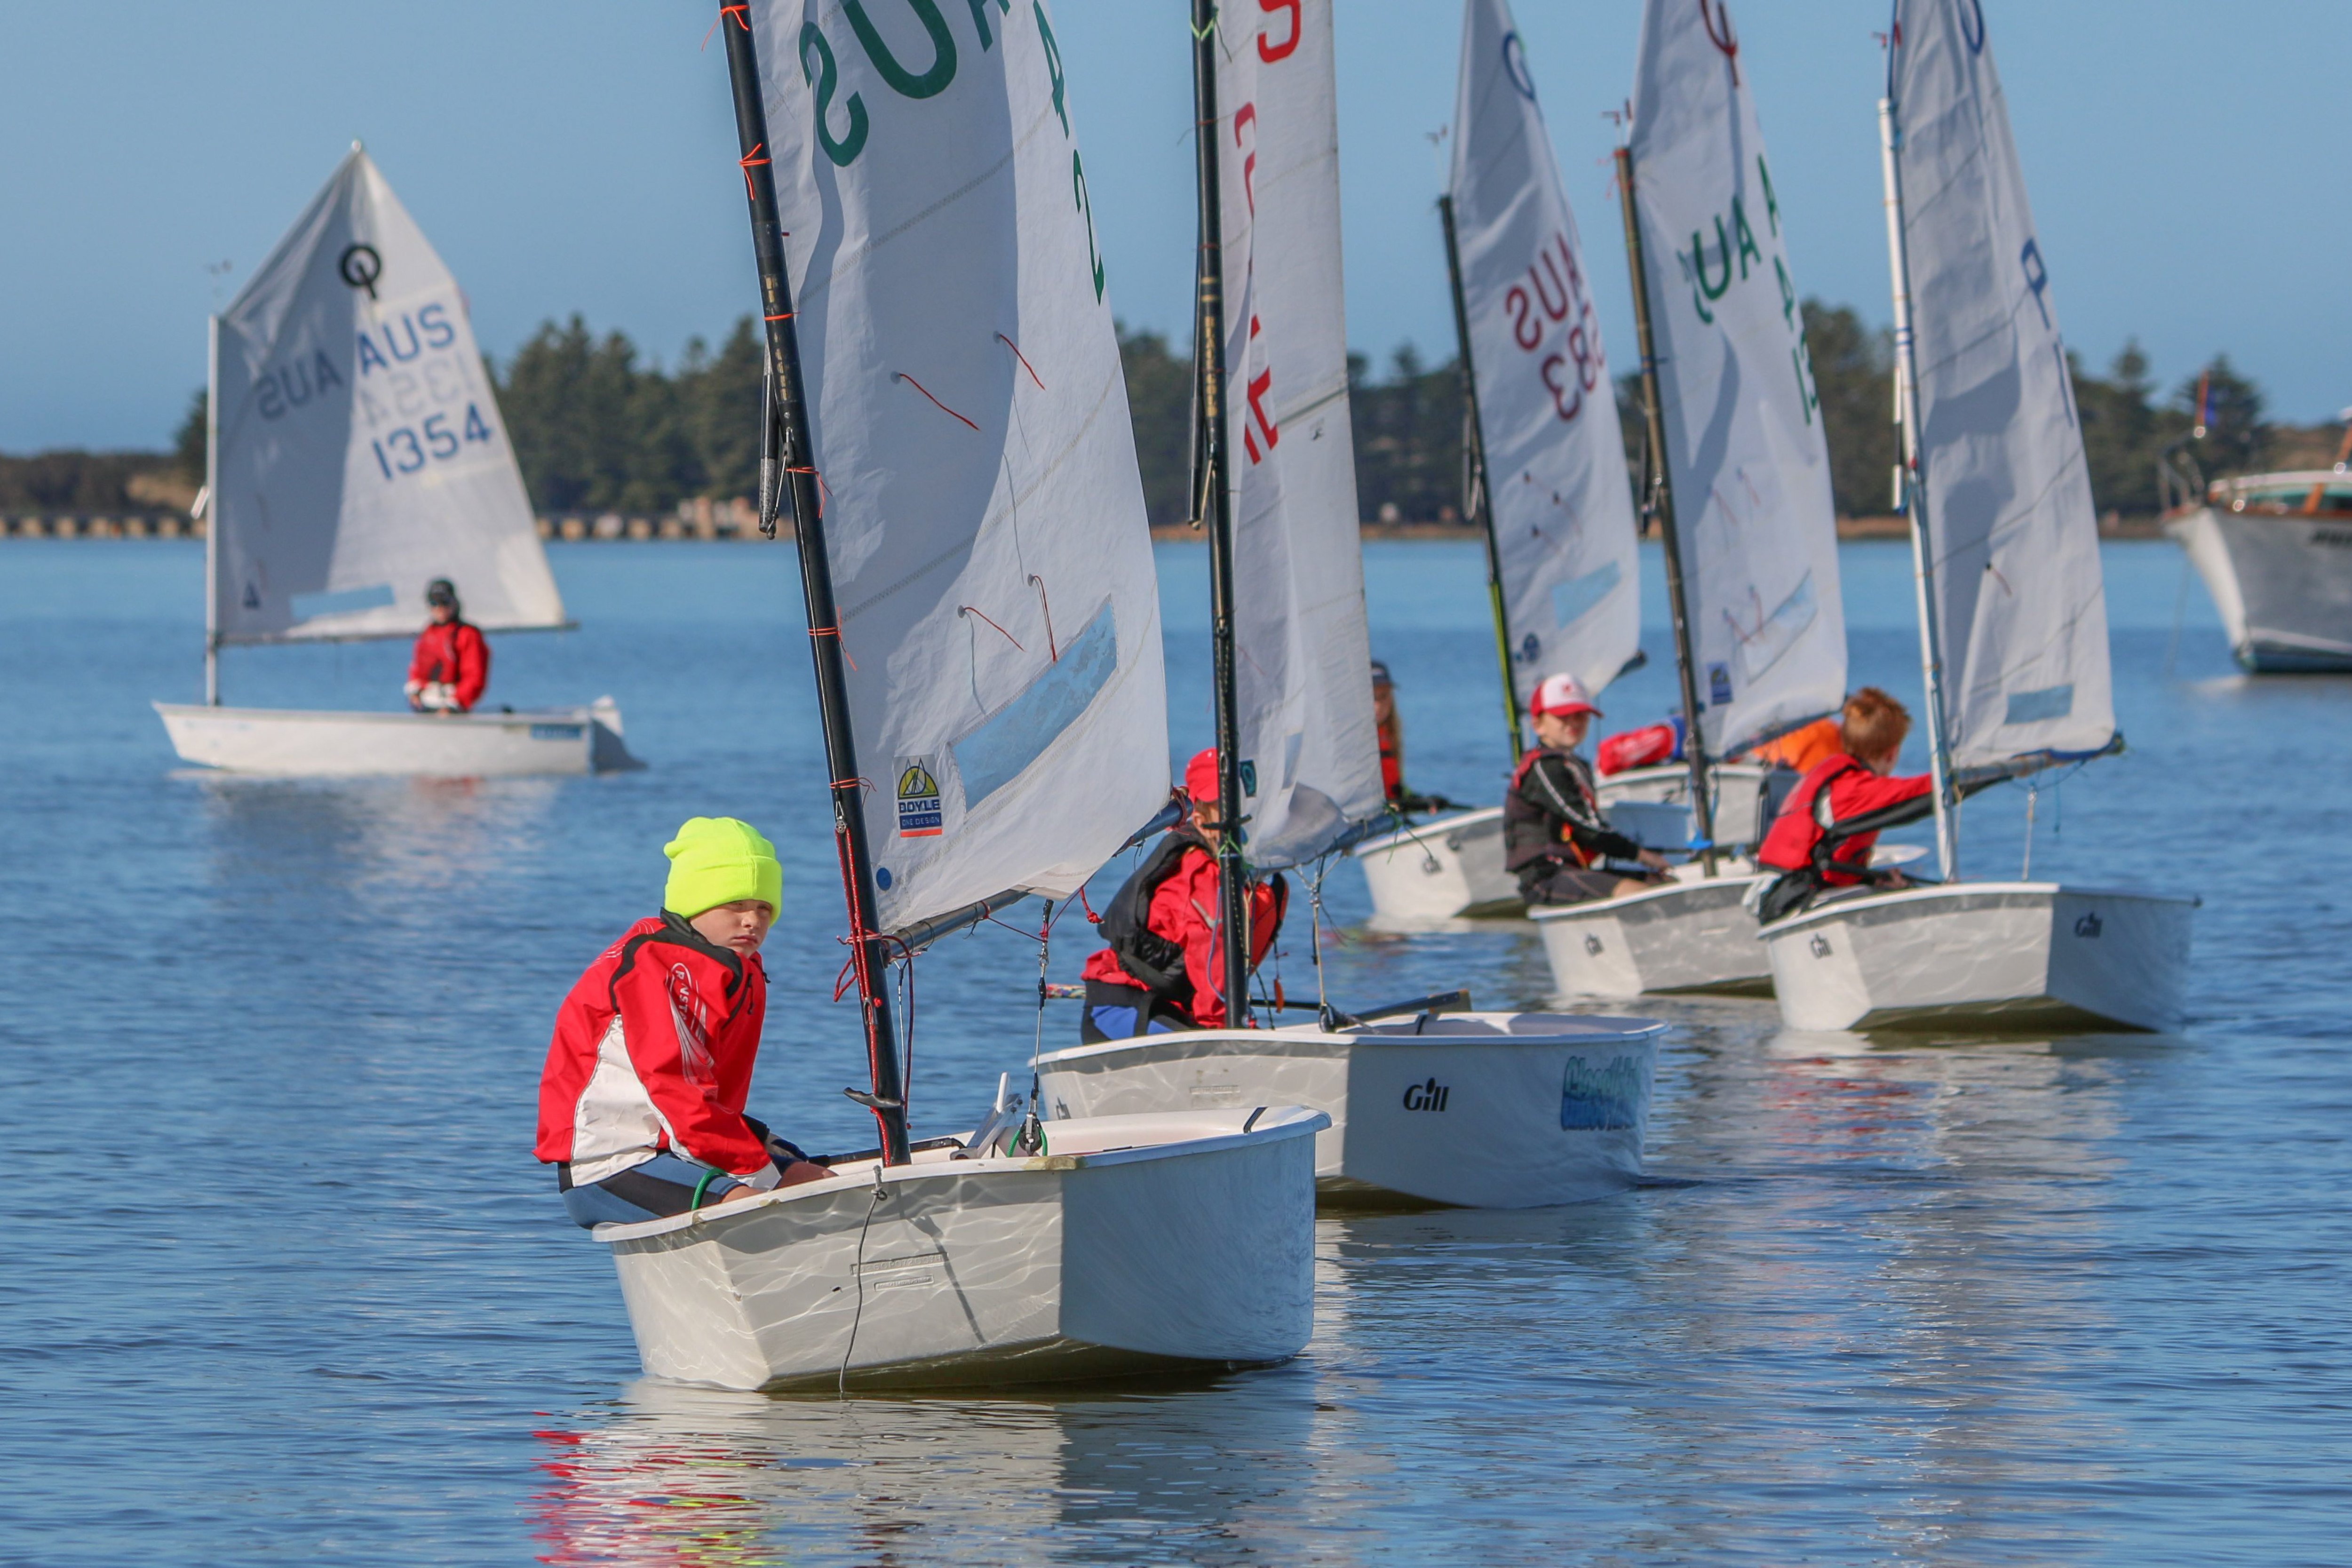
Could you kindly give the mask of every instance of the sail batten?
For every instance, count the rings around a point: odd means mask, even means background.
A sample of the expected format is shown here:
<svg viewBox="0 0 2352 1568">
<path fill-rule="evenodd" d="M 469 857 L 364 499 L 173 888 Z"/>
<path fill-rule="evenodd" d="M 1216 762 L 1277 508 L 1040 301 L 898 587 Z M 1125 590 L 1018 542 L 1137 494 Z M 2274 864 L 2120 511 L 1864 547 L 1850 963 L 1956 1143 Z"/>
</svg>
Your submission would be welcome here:
<svg viewBox="0 0 2352 1568">
<path fill-rule="evenodd" d="M 1349 414 L 1341 259 L 1332 16 L 1329 0 L 1307 0 L 1259 13 L 1221 40 L 1215 89 L 1221 121 L 1219 172 L 1223 220 L 1228 469 L 1233 488 L 1237 710 L 1250 859 L 1265 868 L 1295 864 L 1328 851 L 1349 827 L 1384 809 L 1369 675 L 1370 650 Z"/>
<path fill-rule="evenodd" d="M 1727 5 L 1647 0 L 1639 49 L 1630 142 L 1635 201 L 1656 339 L 1668 464 L 1682 547 L 1702 732 L 1710 755 L 1727 755 L 1795 722 L 1837 709 L 1845 695 L 1846 649 L 1828 458 L 1780 204 Z"/>
<path fill-rule="evenodd" d="M 1450 186 L 1486 468 L 1485 501 L 1492 519 L 1515 682 L 1525 692 L 1549 675 L 1566 672 L 1597 693 L 1616 677 L 1638 650 L 1640 616 L 1635 518 L 1614 388 L 1587 280 L 1582 248 L 1514 19 L 1505 0 L 1466 0 Z"/>
<path fill-rule="evenodd" d="M 457 282 L 364 152 L 354 147 L 218 321 L 213 409 L 215 454 L 211 509 L 214 631 L 220 644 L 362 639 L 412 635 L 427 620 L 425 588 L 436 576 L 456 583 L 468 619 L 487 630 L 554 629 L 567 623 L 495 397 Z"/>
<path fill-rule="evenodd" d="M 1902 220 L 1916 365 L 1917 455 L 1944 668 L 1946 731 L 1955 769 L 2098 754 L 2116 736 L 2095 510 L 2057 314 L 1979 0 L 1896 0 L 1890 38 L 1889 96 L 1903 195 Z"/>
<path fill-rule="evenodd" d="M 1064 68 L 1047 6 L 943 9 L 919 76 L 868 26 L 820 0 L 756 0 L 751 8 L 793 289 L 796 328 L 860 773 L 880 930 L 906 932 L 1018 892 L 1066 898 L 1114 853 L 1170 793 L 1157 584 L 1120 363 Z"/>
</svg>

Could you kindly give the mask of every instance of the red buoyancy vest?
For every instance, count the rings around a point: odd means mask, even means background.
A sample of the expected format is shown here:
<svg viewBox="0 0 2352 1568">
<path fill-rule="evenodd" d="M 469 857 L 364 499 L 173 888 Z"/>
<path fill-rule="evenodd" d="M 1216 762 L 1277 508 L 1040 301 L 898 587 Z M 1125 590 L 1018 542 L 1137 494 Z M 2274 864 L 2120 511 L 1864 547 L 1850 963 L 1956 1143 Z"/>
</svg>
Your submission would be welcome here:
<svg viewBox="0 0 2352 1568">
<path fill-rule="evenodd" d="M 1393 802 L 1398 800 L 1403 793 L 1400 738 L 1396 721 L 1392 718 L 1388 721 L 1377 722 L 1376 729 L 1385 799 Z"/>
<path fill-rule="evenodd" d="M 1869 773 L 1858 760 L 1842 753 L 1816 766 L 1793 790 L 1756 855 L 1760 864 L 1788 872 L 1816 865 L 1825 886 L 1852 886 L 1865 879 L 1877 832 L 1849 833 L 1826 845 L 1832 825 L 1822 818 L 1832 816 L 1831 795 L 1837 780 L 1852 773 Z M 1873 774 L 1864 782 L 1893 798 L 1868 803 L 1848 817 L 1868 815 L 1903 799 L 1917 797 L 1928 788 L 1927 779 L 1880 780 Z"/>
</svg>

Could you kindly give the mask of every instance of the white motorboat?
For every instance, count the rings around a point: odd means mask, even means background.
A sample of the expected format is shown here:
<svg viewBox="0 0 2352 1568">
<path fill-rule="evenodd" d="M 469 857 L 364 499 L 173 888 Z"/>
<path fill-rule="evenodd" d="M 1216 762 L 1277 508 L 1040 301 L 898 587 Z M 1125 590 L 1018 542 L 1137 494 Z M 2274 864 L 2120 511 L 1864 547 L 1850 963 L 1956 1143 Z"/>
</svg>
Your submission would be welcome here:
<svg viewBox="0 0 2352 1568">
<path fill-rule="evenodd" d="M 183 760 L 235 773 L 310 777 L 383 775 L 485 777 L 527 774 L 583 774 L 640 766 L 624 744 L 620 714 L 610 698 L 584 708 L 445 714 L 300 710 L 155 703 L 175 750 Z"/>
<path fill-rule="evenodd" d="M 1773 879 L 1743 857 L 1721 857 L 1713 876 L 1697 860 L 1674 868 L 1673 881 L 1619 897 L 1531 910 L 1561 996 L 1625 998 L 1649 993 L 1703 990 L 1761 993 L 1769 986 L 1769 967 L 1757 940 L 1758 923 L 1749 895 L 1760 884 Z"/>
<path fill-rule="evenodd" d="M 1900 396 L 1942 884 L 1906 889 L 1830 891 L 1764 931 L 1782 1016 L 1792 1027 L 1843 1028 L 1908 1021 L 2168 1029 L 2179 1023 L 2194 899 L 2050 883 L 1960 880 L 1958 866 L 1958 777 L 2013 775 L 2117 749 L 2095 519 L 2068 367 L 1980 8 L 1947 0 L 1897 0 L 1881 123 Z M 1915 212 L 1905 207 L 1904 185 L 1915 178 L 1936 195 Z"/>
<path fill-rule="evenodd" d="M 1273 1105 L 1042 1125 L 1003 1089 L 990 1123 L 952 1148 L 911 1144 L 888 967 L 1028 891 L 1066 898 L 1167 798 L 1165 691 L 1150 550 L 1112 317 L 1094 285 L 1088 218 L 1068 199 L 1072 145 L 1042 9 L 1007 14 L 1000 38 L 910 109 L 918 134 L 875 138 L 859 159 L 835 158 L 824 123 L 795 114 L 769 124 L 762 104 L 799 89 L 800 14 L 765 7 L 722 16 L 771 365 L 762 446 L 779 484 L 762 494 L 762 524 L 790 498 L 808 612 L 832 826 L 841 855 L 861 1020 L 880 1150 L 835 1165 L 832 1178 L 673 1218 L 604 1228 L 647 1371 L 738 1388 L 948 1388 L 1278 1361 L 1297 1352 L 1311 1331 L 1314 1111 Z M 919 398 L 874 357 L 877 323 L 889 323 L 931 387 Z M 806 267 L 800 312 L 786 267 L 776 172 L 786 172 Z M 916 548 L 951 565 L 909 581 L 902 562 Z M 889 759 L 886 789 L 866 788 L 860 752 Z M 967 611 L 977 605 L 1003 637 L 976 644 Z M 1051 630 L 1054 603 L 1087 609 L 1078 626 Z M 945 424 L 960 444 L 934 462 L 903 459 L 938 447 Z M 821 509 L 814 475 L 822 462 L 837 504 Z M 936 394 L 965 403 L 950 421 Z"/>
<path fill-rule="evenodd" d="M 2182 544 L 2210 593 L 2238 663 L 2254 673 L 2352 672 L 2352 475 L 2339 469 L 2251 475 L 2213 483 L 2203 506 L 2175 513 L 2166 521 L 2166 531 Z"/>
<path fill-rule="evenodd" d="M 551 630 L 569 626 L 457 284 L 363 150 L 356 144 L 226 312 L 211 319 L 206 489 L 206 621 L 205 705 L 154 704 L 182 760 L 231 771 L 307 776 L 578 773 L 634 766 L 611 698 L 575 709 L 450 714 L 223 708 L 219 653 L 224 647 L 412 637 L 427 622 L 426 585 L 437 577 L 456 584 L 471 624 L 486 632 Z"/>
<path fill-rule="evenodd" d="M 1309 1106 L 1330 1118 L 1316 1143 L 1316 1184 L 1327 1198 L 1511 1208 L 1580 1203 L 1623 1191 L 1638 1181 L 1662 1023 L 1552 1013 L 1418 1014 L 1328 1031 L 1317 1026 L 1163 1033 L 1054 1051 L 1039 1058 L 1039 1101 L 1055 1117 L 1086 1118 L 1180 1108 L 1251 1106 L 1269 1096 Z M 1058 1138 L 1064 1121 L 1045 1123 Z"/>
<path fill-rule="evenodd" d="M 1833 895 L 1764 930 L 1763 940 L 1784 1021 L 1794 1029 L 1866 1029 L 1960 1022 L 2033 1029 L 2124 1026 L 2154 1031 L 2176 1030 L 2181 1023 L 2194 899 L 2029 882 L 1969 881 L 1952 885 Z"/>
<path fill-rule="evenodd" d="M 834 1178 L 664 1220 L 595 1227 L 612 1251 L 645 1370 L 656 1376 L 751 1391 L 935 1388 L 1029 1384 L 1278 1362 L 1297 1352 L 1311 1332 L 1315 1138 L 1330 1120 L 1296 1106 L 1233 1108 L 1053 1121 L 1039 1154 L 996 1152 L 971 1159 L 946 1147 L 915 1152 L 910 1163 L 885 1166 L 873 1158 L 835 1164 Z"/>
</svg>

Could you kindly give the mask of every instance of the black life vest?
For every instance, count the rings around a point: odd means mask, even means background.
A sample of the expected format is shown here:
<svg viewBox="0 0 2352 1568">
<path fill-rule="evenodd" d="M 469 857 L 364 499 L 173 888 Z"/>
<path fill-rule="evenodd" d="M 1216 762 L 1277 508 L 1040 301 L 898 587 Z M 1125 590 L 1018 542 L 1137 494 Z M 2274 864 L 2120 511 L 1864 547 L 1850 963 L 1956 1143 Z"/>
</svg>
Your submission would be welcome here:
<svg viewBox="0 0 2352 1568">
<path fill-rule="evenodd" d="M 1160 886 L 1180 869 L 1186 850 L 1196 849 L 1212 854 L 1205 841 L 1187 828 L 1180 827 L 1166 834 L 1109 901 L 1100 922 L 1100 933 L 1124 971 L 1150 994 L 1154 1005 L 1170 1005 L 1190 1015 L 1195 987 L 1187 972 L 1182 944 L 1149 929 L 1150 906 Z"/>
</svg>

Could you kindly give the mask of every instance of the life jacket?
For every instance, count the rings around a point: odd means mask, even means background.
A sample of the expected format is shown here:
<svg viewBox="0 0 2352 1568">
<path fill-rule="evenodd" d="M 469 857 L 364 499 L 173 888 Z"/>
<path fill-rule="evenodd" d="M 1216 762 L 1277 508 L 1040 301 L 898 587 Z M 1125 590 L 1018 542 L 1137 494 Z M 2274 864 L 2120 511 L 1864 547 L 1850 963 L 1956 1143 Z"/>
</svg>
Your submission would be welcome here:
<svg viewBox="0 0 2352 1568">
<path fill-rule="evenodd" d="M 1851 772 L 1864 771 L 1862 763 L 1851 756 L 1841 753 L 1816 768 L 1797 784 L 1772 824 L 1756 857 L 1760 864 L 1788 872 L 1811 868 L 1827 883 L 1836 856 L 1854 836 L 1849 834 L 1832 841 L 1825 816 L 1828 789 L 1836 779 Z M 1860 868 L 1848 867 L 1849 874 Z"/>
<path fill-rule="evenodd" d="M 1600 742 L 1596 754 L 1599 773 L 1608 775 L 1635 768 L 1679 761 L 1684 758 L 1685 731 L 1682 720 L 1678 718 L 1608 737 Z"/>
<path fill-rule="evenodd" d="M 1108 904 L 1098 931 L 1125 973 L 1150 994 L 1154 1004 L 1170 1004 L 1190 1014 L 1195 988 L 1187 972 L 1182 943 L 1149 929 L 1150 910 L 1160 888 L 1181 868 L 1184 854 L 1192 848 L 1212 854 L 1202 838 L 1181 827 L 1165 835 Z"/>
<path fill-rule="evenodd" d="M 1397 801 L 1403 794 L 1403 786 L 1398 730 L 1396 721 L 1392 719 L 1376 724 L 1380 760 L 1385 798 L 1392 802 Z"/>
<path fill-rule="evenodd" d="M 1566 763 L 1564 769 L 1587 818 L 1586 826 L 1605 827 L 1605 821 L 1580 760 L 1571 753 L 1552 752 L 1539 746 L 1526 752 L 1515 770 L 1504 801 L 1506 868 L 1515 872 L 1539 860 L 1559 861 L 1578 868 L 1589 868 L 1602 858 L 1577 844 L 1574 835 L 1575 821 L 1528 799 L 1522 790 L 1530 773 L 1546 757 L 1559 757 Z"/>
</svg>

